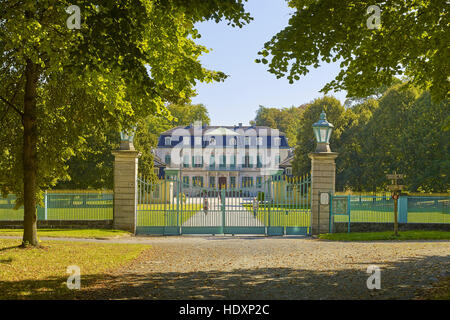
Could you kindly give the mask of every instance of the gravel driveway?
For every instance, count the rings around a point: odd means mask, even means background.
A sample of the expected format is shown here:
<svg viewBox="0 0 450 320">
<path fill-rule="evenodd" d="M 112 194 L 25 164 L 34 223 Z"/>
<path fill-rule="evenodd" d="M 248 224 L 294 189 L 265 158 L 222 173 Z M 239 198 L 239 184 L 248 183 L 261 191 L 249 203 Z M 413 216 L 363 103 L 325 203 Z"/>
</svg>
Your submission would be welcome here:
<svg viewBox="0 0 450 320">
<path fill-rule="evenodd" d="M 365 243 L 361 242 L 330 242 L 308 238 L 256 237 L 184 237 L 135 238 L 140 243 L 150 243 L 154 246 L 136 262 L 116 272 L 85 292 L 84 298 L 117 299 L 141 298 L 148 299 L 410 299 L 415 297 L 417 290 L 428 287 L 436 281 L 440 276 L 449 275 L 450 265 L 450 241 L 378 242 Z M 366 271 L 369 265 L 375 265 L 381 268 L 381 290 L 368 290 L 366 284 L 369 275 Z"/>
</svg>

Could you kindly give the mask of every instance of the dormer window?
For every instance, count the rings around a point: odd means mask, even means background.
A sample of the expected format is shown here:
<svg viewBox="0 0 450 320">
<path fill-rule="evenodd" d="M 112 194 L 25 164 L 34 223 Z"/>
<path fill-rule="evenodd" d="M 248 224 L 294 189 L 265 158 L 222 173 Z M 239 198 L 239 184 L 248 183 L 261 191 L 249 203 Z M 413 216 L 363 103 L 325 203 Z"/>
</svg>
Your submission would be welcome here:
<svg viewBox="0 0 450 320">
<path fill-rule="evenodd" d="M 216 139 L 213 137 L 211 137 L 209 141 L 209 145 L 215 146 L 216 144 Z"/>
<path fill-rule="evenodd" d="M 274 138 L 274 145 L 278 147 L 279 146 L 281 145 L 281 138 L 277 137 L 278 138 Z"/>
<path fill-rule="evenodd" d="M 165 137 L 165 145 L 167 146 L 171 145 L 171 137 Z"/>
<path fill-rule="evenodd" d="M 185 136 L 184 138 L 183 136 L 183 145 L 189 145 L 190 143 L 190 138 L 189 136 Z"/>
</svg>

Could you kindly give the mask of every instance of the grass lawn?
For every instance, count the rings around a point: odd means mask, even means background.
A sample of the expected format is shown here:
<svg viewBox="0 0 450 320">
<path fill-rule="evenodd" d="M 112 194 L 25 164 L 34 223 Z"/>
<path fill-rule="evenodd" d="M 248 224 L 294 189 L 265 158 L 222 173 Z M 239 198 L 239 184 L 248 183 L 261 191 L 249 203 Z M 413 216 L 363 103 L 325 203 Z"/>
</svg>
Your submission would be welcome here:
<svg viewBox="0 0 450 320">
<path fill-rule="evenodd" d="M 302 209 L 270 208 L 270 212 L 267 208 L 259 208 L 256 218 L 266 225 L 275 226 L 300 227 L 310 227 L 310 209 Z M 253 212 L 253 208 L 247 208 L 248 211 Z"/>
<path fill-rule="evenodd" d="M 136 244 L 104 244 L 81 242 L 74 243 L 66 242 L 41 242 L 42 248 L 28 248 L 24 249 L 16 247 L 22 243 L 16 239 L 0 239 L 0 299 L 62 299 L 83 298 L 83 289 L 90 286 L 113 270 L 134 260 L 151 246 Z M 66 273 L 67 267 L 76 264 L 81 270 L 81 290 L 69 290 L 66 285 L 69 274 Z"/>
<path fill-rule="evenodd" d="M 176 206 L 172 205 L 168 205 L 164 208 L 164 204 L 146 204 L 138 206 L 137 222 L 137 226 L 177 226 L 177 219 L 179 219 L 181 225 L 185 222 L 199 211 L 203 210 L 203 206 L 200 204 L 184 204 L 182 213 L 177 213 Z"/>
<path fill-rule="evenodd" d="M 60 237 L 83 238 L 107 238 L 127 236 L 131 235 L 131 233 L 126 231 L 117 230 L 101 229 L 38 229 L 38 237 Z M 0 236 L 23 236 L 23 229 L 0 229 Z"/>
<path fill-rule="evenodd" d="M 390 223 L 394 222 L 394 216 L 393 211 L 388 211 L 362 210 L 352 210 L 350 218 L 352 222 L 383 222 Z M 437 212 L 433 212 L 408 212 L 408 223 L 450 223 L 450 214 L 448 214 Z M 334 215 L 335 222 L 348 222 L 348 216 L 346 215 Z"/>
<path fill-rule="evenodd" d="M 111 204 L 111 207 L 104 207 L 92 208 L 87 207 L 75 208 L 77 207 L 69 208 L 47 208 L 47 220 L 111 220 L 113 217 L 113 208 Z M 18 220 L 23 220 L 23 208 L 16 210 L 9 208 L 0 208 L 0 220 L 5 220 L 9 221 Z M 38 210 L 38 220 L 43 214 L 43 210 Z"/>
<path fill-rule="evenodd" d="M 399 236 L 395 237 L 392 231 L 380 232 L 371 232 L 349 233 L 330 233 L 318 235 L 320 239 L 338 241 L 364 241 L 387 240 L 450 240 L 450 232 L 444 231 L 403 231 L 399 232 Z"/>
</svg>

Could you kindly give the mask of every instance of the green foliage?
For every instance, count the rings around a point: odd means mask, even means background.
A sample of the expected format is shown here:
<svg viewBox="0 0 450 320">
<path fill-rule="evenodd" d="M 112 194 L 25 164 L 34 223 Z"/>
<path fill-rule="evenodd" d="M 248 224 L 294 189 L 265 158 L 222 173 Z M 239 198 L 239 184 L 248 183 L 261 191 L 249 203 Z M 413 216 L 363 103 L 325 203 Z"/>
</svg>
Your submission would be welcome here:
<svg viewBox="0 0 450 320">
<path fill-rule="evenodd" d="M 66 181 L 61 181 L 56 185 L 56 189 L 113 189 L 113 160 L 112 151 L 118 149 L 120 138 L 119 134 L 115 128 L 106 132 L 101 132 L 97 135 L 89 137 L 86 141 L 89 148 L 81 149 L 76 151 L 74 156 L 67 161 L 68 171 L 68 177 Z M 152 149 L 156 147 L 160 133 L 161 133 L 173 127 L 175 122 L 180 125 L 188 125 L 199 119 L 206 124 L 210 124 L 210 119 L 206 107 L 202 105 L 182 104 L 170 105 L 166 108 L 170 113 L 170 117 L 166 117 L 158 114 L 149 116 L 138 121 L 134 142 L 135 147 L 141 154 L 138 165 L 139 174 L 144 176 L 150 180 L 156 180 L 156 176 L 153 171 L 153 156 Z"/>
<path fill-rule="evenodd" d="M 268 65 L 268 71 L 279 77 L 286 77 L 292 83 L 308 73 L 311 66 L 317 68 L 323 62 L 340 62 L 341 70 L 337 77 L 322 89 L 325 93 L 345 89 L 351 97 L 364 97 L 376 93 L 376 88 L 393 85 L 395 76 L 404 75 L 410 83 L 424 89 L 430 89 L 434 101 L 441 101 L 448 97 L 450 66 L 448 62 L 448 2 L 444 0 L 370 1 L 289 0 L 289 6 L 296 10 L 290 17 L 288 25 L 267 42 L 259 54 L 261 58 L 256 60 Z M 379 29 L 368 29 L 367 24 L 368 17 L 367 8 L 372 5 L 378 5 L 381 10 L 381 25 Z"/>
<path fill-rule="evenodd" d="M 285 133 L 288 140 L 290 146 L 294 146 L 297 141 L 297 132 L 301 115 L 307 106 L 308 105 L 302 105 L 298 107 L 282 108 L 283 109 L 265 107 L 260 105 L 255 119 L 250 123 L 257 126 L 267 126 L 275 129 L 279 129 L 280 131 Z"/>
<path fill-rule="evenodd" d="M 384 191 L 390 182 L 386 178 L 386 174 L 396 171 L 407 175 L 403 182 L 409 192 L 447 192 L 449 188 L 450 156 L 449 146 L 450 132 L 445 130 L 446 122 L 449 115 L 449 100 L 433 103 L 429 92 L 423 92 L 406 84 L 397 84 L 387 90 L 380 99 L 361 99 L 359 103 L 345 110 L 336 99 L 327 97 L 315 100 L 302 114 L 293 164 L 294 173 L 300 175 L 310 171 L 310 160 L 307 153 L 314 151 L 316 143 L 311 126 L 317 120 L 322 109 L 326 111 L 328 121 L 335 126 L 330 142 L 331 150 L 339 153 L 336 163 L 336 190 L 350 189 L 354 191 Z"/>
<path fill-rule="evenodd" d="M 32 208 L 35 194 L 39 200 L 41 191 L 55 185 L 58 180 L 75 176 L 73 170 L 80 172 L 86 169 L 86 174 L 100 177 L 99 181 L 86 181 L 88 185 L 109 184 L 106 177 L 108 157 L 102 158 L 103 163 L 99 165 L 98 158 L 117 143 L 110 136 L 113 132 L 128 128 L 152 114 L 161 114 L 172 119 L 164 106 L 170 103 L 187 103 L 195 93 L 194 86 L 197 82 L 224 81 L 225 74 L 204 68 L 198 58 L 209 50 L 194 41 L 200 37 L 194 25 L 199 21 L 227 19 L 232 26 L 241 26 L 252 19 L 244 12 L 243 0 L 204 0 L 172 1 L 137 0 L 104 0 L 95 5 L 86 0 L 77 1 L 76 5 L 80 7 L 82 22 L 80 30 L 69 30 L 65 24 L 69 15 L 65 10 L 72 2 L 65 0 L 13 1 L 3 0 L 0 9 L 0 125 L 8 130 L 0 130 L 0 189 L 3 194 L 14 193 L 19 195 L 19 202 L 24 198 L 24 171 L 38 177 L 27 195 Z M 99 169 L 81 165 L 68 172 L 68 160 L 76 154 L 97 162 Z M 23 139 L 28 142 L 32 154 L 36 153 L 38 158 L 26 157 L 32 166 L 23 164 Z M 28 119 L 32 127 L 24 138 L 23 119 Z M 28 103 L 30 111 L 25 110 L 24 101 Z M 143 162 L 149 163 L 149 158 L 144 156 Z M 37 146 L 33 141 L 36 136 Z"/>
<path fill-rule="evenodd" d="M 295 150 L 295 156 L 293 162 L 293 168 L 294 174 L 300 176 L 309 173 L 311 168 L 310 160 L 307 154 L 315 150 L 316 144 L 312 129 L 312 125 L 318 120 L 321 112 L 325 111 L 327 116 L 327 120 L 334 125 L 335 129 L 333 131 L 330 142 L 332 150 L 335 151 L 339 150 L 341 145 L 340 140 L 341 135 L 345 131 L 349 124 L 349 114 L 337 99 L 333 97 L 326 96 L 326 97 L 316 99 L 306 107 L 299 120 L 300 125 L 298 130 L 297 143 Z M 337 168 L 338 168 L 337 175 L 338 173 L 337 181 L 339 181 L 339 175 L 342 167 L 338 163 Z"/>
</svg>

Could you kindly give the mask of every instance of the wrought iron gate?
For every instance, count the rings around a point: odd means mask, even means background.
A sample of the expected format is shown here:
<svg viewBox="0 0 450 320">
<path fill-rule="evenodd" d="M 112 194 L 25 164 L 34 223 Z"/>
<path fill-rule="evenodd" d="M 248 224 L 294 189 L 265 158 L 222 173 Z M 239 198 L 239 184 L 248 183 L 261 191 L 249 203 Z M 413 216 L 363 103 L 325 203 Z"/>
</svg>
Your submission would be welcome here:
<svg viewBox="0 0 450 320">
<path fill-rule="evenodd" d="M 170 235 L 193 234 L 250 234 L 273 235 L 303 235 L 310 234 L 311 227 L 310 194 L 310 176 L 298 177 L 277 176 L 269 176 L 265 181 L 260 181 L 260 185 L 242 185 L 236 188 L 224 188 L 223 184 L 216 187 L 212 186 L 204 187 L 201 181 L 195 181 L 190 185 L 182 181 L 176 176 L 169 177 L 163 180 L 150 181 L 142 177 L 138 178 L 137 229 L 138 234 Z"/>
</svg>

